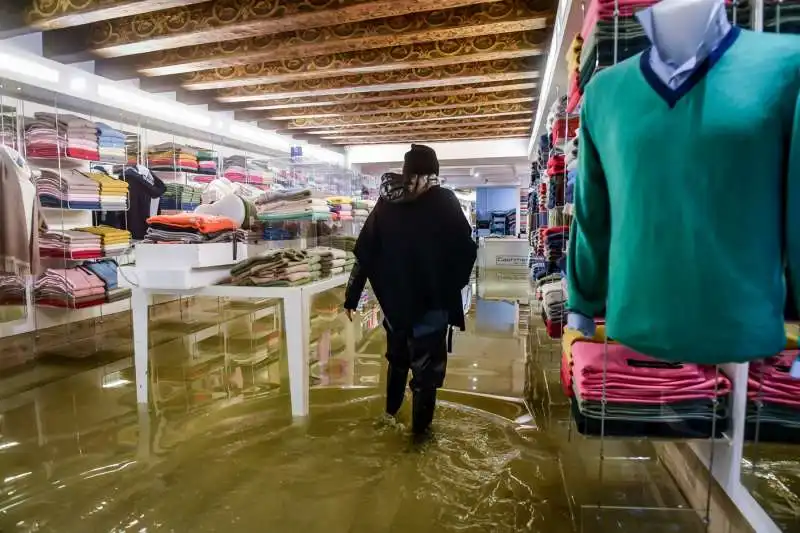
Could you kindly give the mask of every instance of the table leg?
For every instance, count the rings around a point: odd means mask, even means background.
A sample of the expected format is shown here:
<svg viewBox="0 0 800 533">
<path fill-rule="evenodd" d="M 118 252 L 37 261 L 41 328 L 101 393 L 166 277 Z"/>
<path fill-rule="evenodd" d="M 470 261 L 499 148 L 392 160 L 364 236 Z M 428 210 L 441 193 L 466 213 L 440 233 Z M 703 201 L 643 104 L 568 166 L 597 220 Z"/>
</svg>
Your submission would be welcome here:
<svg viewBox="0 0 800 533">
<path fill-rule="evenodd" d="M 309 391 L 308 342 L 307 336 L 308 328 L 308 306 L 301 290 L 297 290 L 290 296 L 283 299 L 284 309 L 284 318 L 286 326 L 286 335 L 292 415 L 296 417 L 306 417 L 309 412 Z"/>
<path fill-rule="evenodd" d="M 134 353 L 134 362 L 138 404 L 148 404 L 149 354 L 148 330 L 149 326 L 148 313 L 148 304 L 147 293 L 143 290 L 139 288 L 133 288 L 131 298 L 132 319 L 133 323 Z"/>
</svg>

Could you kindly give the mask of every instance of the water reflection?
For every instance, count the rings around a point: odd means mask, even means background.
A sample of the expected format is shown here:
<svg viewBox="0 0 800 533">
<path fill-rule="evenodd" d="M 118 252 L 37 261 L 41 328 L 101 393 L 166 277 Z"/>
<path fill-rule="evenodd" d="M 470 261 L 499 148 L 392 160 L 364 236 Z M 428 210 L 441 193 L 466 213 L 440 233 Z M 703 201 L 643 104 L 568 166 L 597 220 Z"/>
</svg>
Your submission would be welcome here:
<svg viewBox="0 0 800 533">
<path fill-rule="evenodd" d="M 403 427 L 376 427 L 374 421 L 383 410 L 384 339 L 379 307 L 367 296 L 352 324 L 341 312 L 342 290 L 326 292 L 313 301 L 310 333 L 311 415 L 304 423 L 291 419 L 280 306 L 273 302 L 191 301 L 170 310 L 158 308 L 151 315 L 151 411 L 137 411 L 130 359 L 76 374 L 0 401 L 0 531 L 323 531 L 327 532 L 488 531 L 616 531 L 657 520 L 694 531 L 682 496 L 647 442 L 608 442 L 601 462 L 598 441 L 575 435 L 558 388 L 558 345 L 537 337 L 527 282 L 513 279 L 510 288 L 494 277 L 471 303 L 467 331 L 456 335 L 432 440 L 422 445 L 412 443 Z M 399 418 L 410 420 L 407 404 Z"/>
</svg>

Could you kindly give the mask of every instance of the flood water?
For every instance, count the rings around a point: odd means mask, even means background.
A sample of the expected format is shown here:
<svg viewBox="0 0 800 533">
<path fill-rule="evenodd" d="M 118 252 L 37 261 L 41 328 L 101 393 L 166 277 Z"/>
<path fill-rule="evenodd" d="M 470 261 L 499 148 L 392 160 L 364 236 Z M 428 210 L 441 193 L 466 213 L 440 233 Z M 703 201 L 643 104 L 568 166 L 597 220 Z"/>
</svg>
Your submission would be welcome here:
<svg viewBox="0 0 800 533">
<path fill-rule="evenodd" d="M 35 372 L 52 378 L 23 392 L 17 392 L 30 376 L 16 375 L 0 391 L 0 532 L 242 531 L 287 532 L 608 532 L 613 531 L 704 532 L 701 517 L 690 508 L 647 441 L 588 439 L 575 433 L 558 383 L 559 345 L 546 339 L 525 277 L 497 274 L 478 280 L 466 332 L 457 334 L 430 441 L 413 443 L 405 427 L 381 425 L 384 339 L 375 302 L 366 302 L 364 312 L 351 324 L 340 312 L 342 290 L 329 291 L 314 302 L 311 329 L 311 416 L 301 421 L 291 419 L 279 306 L 266 302 L 187 301 L 181 307 L 151 310 L 151 404 L 149 412 L 137 410 L 130 356 L 97 368 L 63 363 L 70 349 L 87 349 L 84 341 L 57 348 Z M 93 342 L 108 360 L 114 350 L 129 351 L 130 331 L 94 332 Z M 407 422 L 411 414 L 406 404 L 399 418 Z"/>
</svg>

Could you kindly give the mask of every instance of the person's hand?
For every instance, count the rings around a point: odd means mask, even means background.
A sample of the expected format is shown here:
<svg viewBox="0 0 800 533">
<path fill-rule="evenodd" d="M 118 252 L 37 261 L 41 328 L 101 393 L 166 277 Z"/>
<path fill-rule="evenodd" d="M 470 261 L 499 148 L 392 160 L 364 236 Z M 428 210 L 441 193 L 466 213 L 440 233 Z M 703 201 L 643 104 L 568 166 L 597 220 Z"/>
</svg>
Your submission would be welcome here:
<svg viewBox="0 0 800 533">
<path fill-rule="evenodd" d="M 352 315 L 353 311 L 350 309 L 345 309 L 345 313 L 346 313 L 348 319 L 352 322 Z"/>
</svg>

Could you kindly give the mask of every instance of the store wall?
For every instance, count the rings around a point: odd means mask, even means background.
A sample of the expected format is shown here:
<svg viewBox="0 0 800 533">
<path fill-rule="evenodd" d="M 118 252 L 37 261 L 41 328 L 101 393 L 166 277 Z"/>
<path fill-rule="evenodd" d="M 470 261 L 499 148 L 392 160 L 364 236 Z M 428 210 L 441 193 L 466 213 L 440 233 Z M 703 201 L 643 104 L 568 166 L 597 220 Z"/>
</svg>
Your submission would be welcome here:
<svg viewBox="0 0 800 533">
<path fill-rule="evenodd" d="M 476 210 L 479 215 L 487 214 L 492 211 L 507 211 L 518 207 L 519 200 L 518 196 L 519 192 L 518 188 L 481 187 L 476 189 Z"/>
</svg>

